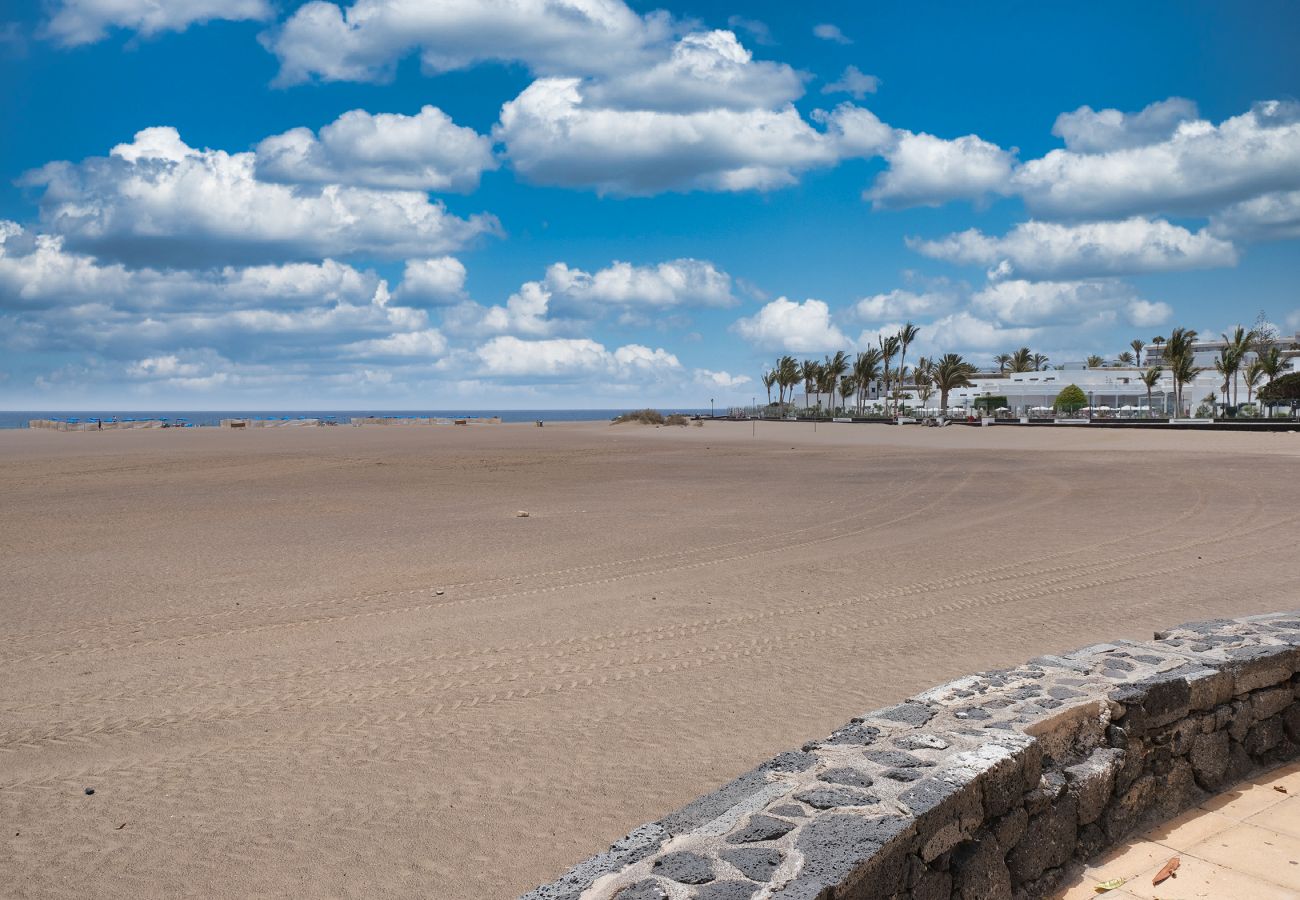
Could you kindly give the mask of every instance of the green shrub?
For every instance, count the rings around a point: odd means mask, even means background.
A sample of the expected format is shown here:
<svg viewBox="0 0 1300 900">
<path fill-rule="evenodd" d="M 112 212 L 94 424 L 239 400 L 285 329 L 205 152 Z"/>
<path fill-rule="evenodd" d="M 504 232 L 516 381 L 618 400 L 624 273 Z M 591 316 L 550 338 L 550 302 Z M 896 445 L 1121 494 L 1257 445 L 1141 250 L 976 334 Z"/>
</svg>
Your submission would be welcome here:
<svg viewBox="0 0 1300 900">
<path fill-rule="evenodd" d="M 648 408 L 625 413 L 613 419 L 611 424 L 619 424 L 632 423 L 662 425 L 665 421 L 664 416 L 656 410 Z"/>
<path fill-rule="evenodd" d="M 664 421 L 664 424 L 672 426 L 687 426 L 689 423 L 689 419 L 686 415 L 678 413 L 669 415 Z"/>
<path fill-rule="evenodd" d="M 1053 408 L 1058 411 L 1068 412 L 1072 413 L 1088 405 L 1088 398 L 1081 388 L 1074 384 L 1069 384 L 1059 392 L 1053 403 Z"/>
<path fill-rule="evenodd" d="M 1276 402 L 1300 400 L 1300 371 L 1281 376 L 1265 385 L 1256 392 L 1256 396 L 1262 401 L 1269 402 Z"/>
</svg>

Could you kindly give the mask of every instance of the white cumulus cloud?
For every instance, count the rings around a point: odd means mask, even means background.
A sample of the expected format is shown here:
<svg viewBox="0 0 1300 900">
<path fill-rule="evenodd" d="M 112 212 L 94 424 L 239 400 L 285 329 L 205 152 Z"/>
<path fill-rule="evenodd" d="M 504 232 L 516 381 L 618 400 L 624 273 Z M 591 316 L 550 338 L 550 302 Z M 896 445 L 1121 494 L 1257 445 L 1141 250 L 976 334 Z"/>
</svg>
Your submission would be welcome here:
<svg viewBox="0 0 1300 900">
<path fill-rule="evenodd" d="M 1139 327 L 1150 327 L 1163 325 L 1170 320 L 1173 314 L 1172 308 L 1169 304 L 1157 301 L 1153 302 L 1140 299 L 1133 299 L 1125 305 L 1126 317 L 1130 324 Z"/>
<path fill-rule="evenodd" d="M 1087 153 L 1059 149 L 1024 164 L 1014 176 L 1014 185 L 1033 214 L 1049 216 L 1078 217 L 1118 217 L 1136 214 L 1209 214 L 1224 206 L 1267 193 L 1300 189 L 1300 103 L 1271 101 L 1256 104 L 1250 111 L 1215 124 L 1201 119 L 1181 120 L 1166 140 Z"/>
<path fill-rule="evenodd" d="M 873 185 L 864 195 L 877 208 L 900 208 L 914 206 L 937 206 L 956 199 L 984 202 L 989 196 L 1009 193 L 1015 155 L 972 134 L 947 140 L 929 134 L 899 131 L 893 145 L 883 152 L 890 167 L 878 176 Z"/>
<path fill-rule="evenodd" d="M 616 377 L 629 377 L 641 373 L 680 369 L 680 363 L 674 355 L 662 349 L 654 349 L 634 344 L 622 346 L 611 352 L 598 342 L 589 338 L 526 340 L 511 336 L 499 336 L 480 346 L 475 352 L 484 376 L 529 377 L 571 377 L 604 373 Z"/>
<path fill-rule="evenodd" d="M 104 38 L 110 28 L 122 28 L 137 32 L 147 37 L 164 31 L 183 31 L 192 24 L 218 20 L 265 20 L 272 17 L 273 10 L 268 0 L 54 0 L 50 17 L 44 28 L 45 35 L 66 46 L 94 43 Z"/>
<path fill-rule="evenodd" d="M 1080 281 L 1040 281 L 1010 280 L 990 284 L 972 295 L 971 306 L 977 312 L 988 315 L 1004 325 L 1035 326 L 1074 324 L 1086 325 L 1114 321 L 1116 310 L 1125 308 L 1136 299 L 1130 286 L 1118 281 L 1104 279 Z"/>
<path fill-rule="evenodd" d="M 672 25 L 664 14 L 637 15 L 620 0 L 438 0 L 360 0 L 347 6 L 316 0 L 304 4 L 263 39 L 266 46 L 280 59 L 280 83 L 294 83 L 310 79 L 372 81 L 389 79 L 398 60 L 416 51 L 426 72 L 445 72 L 485 61 L 521 62 L 538 73 L 586 73 L 624 69 L 646 61 L 647 47 L 668 38 Z"/>
<path fill-rule="evenodd" d="M 467 274 L 465 266 L 456 257 L 445 256 L 439 257 L 406 261 L 398 294 L 403 301 L 420 301 L 433 304 L 445 304 L 465 299 L 464 287 Z"/>
<path fill-rule="evenodd" d="M 395 333 L 383 338 L 372 339 L 354 343 L 343 348 L 345 352 L 371 357 L 412 357 L 433 358 L 443 355 L 447 349 L 447 341 L 440 331 L 434 327 L 416 331 Z"/>
<path fill-rule="evenodd" d="M 250 262 L 363 254 L 385 258 L 432 256 L 460 248 L 479 236 L 500 231 L 495 218 L 484 214 L 464 220 L 448 213 L 444 206 L 415 191 L 387 191 L 332 185 L 309 189 L 263 182 L 255 177 L 255 154 L 193 149 L 184 144 L 174 128 L 160 127 L 140 131 L 133 143 L 116 146 L 108 158 L 90 158 L 81 163 L 53 162 L 24 176 L 25 185 L 45 188 L 40 200 L 42 222 L 77 247 L 93 248 L 97 254 L 135 264 L 198 265 L 219 262 Z"/>
<path fill-rule="evenodd" d="M 955 297 L 949 293 L 936 291 L 916 292 L 900 289 L 861 298 L 854 306 L 854 312 L 859 319 L 868 322 L 900 321 L 920 317 L 934 316 L 948 311 L 955 303 Z"/>
<path fill-rule="evenodd" d="M 796 353 L 821 352 L 845 348 L 849 339 L 832 323 L 829 306 L 823 301 L 809 298 L 801 303 L 780 297 L 764 305 L 755 315 L 737 320 L 732 327 L 738 335 L 755 346 L 766 349 L 779 349 Z"/>
<path fill-rule="evenodd" d="M 710 262 L 685 258 L 648 265 L 635 265 L 620 260 L 592 273 L 559 261 L 548 267 L 543 279 L 526 282 L 501 305 L 486 307 L 470 302 L 449 310 L 448 328 L 460 333 L 519 334 L 531 336 L 547 336 L 557 331 L 572 330 L 584 321 L 597 320 L 614 309 L 630 317 L 644 310 L 662 314 L 677 309 L 733 306 L 737 302 L 733 295 L 731 277 Z"/>
<path fill-rule="evenodd" d="M 729 30 L 689 33 L 673 44 L 666 58 L 646 67 L 588 80 L 584 87 L 584 99 L 592 106 L 622 109 L 686 112 L 722 108 L 738 110 L 779 107 L 796 99 L 803 94 L 804 77 L 786 64 L 753 60 L 752 55 Z"/>
<path fill-rule="evenodd" d="M 726 307 L 735 305 L 730 276 L 708 261 L 683 258 L 650 265 L 636 265 L 618 260 L 607 267 L 590 273 L 561 262 L 549 266 L 542 284 L 547 291 L 562 298 L 568 307 L 593 311 L 605 306 L 644 307 L 663 309 L 678 307 Z"/>
<path fill-rule="evenodd" d="M 695 369 L 692 377 L 696 383 L 706 387 L 723 390 L 739 388 L 752 383 L 753 379 L 747 375 L 734 375 L 726 371 L 716 371 L 705 369 Z"/>
<path fill-rule="evenodd" d="M 740 110 L 722 108 L 682 113 L 593 107 L 586 102 L 584 84 L 577 78 L 539 79 L 503 107 L 496 133 L 516 171 L 534 183 L 572 187 L 591 187 L 602 193 L 644 195 L 669 190 L 766 191 L 794 184 L 802 170 L 836 164 L 844 155 L 869 155 L 879 148 L 869 143 L 888 135 L 888 129 L 870 130 L 869 123 L 880 123 L 867 111 L 846 106 L 818 117 L 826 130 L 813 129 L 792 106 Z"/>
<path fill-rule="evenodd" d="M 1196 104 L 1188 99 L 1174 97 L 1148 105 L 1138 113 L 1127 113 L 1111 108 L 1096 111 L 1085 105 L 1072 112 L 1059 114 L 1051 133 L 1063 139 L 1068 150 L 1080 153 L 1103 153 L 1119 149 L 1149 145 L 1169 139 L 1182 123 L 1195 120 L 1198 116 Z"/>
<path fill-rule="evenodd" d="M 820 39 L 842 44 L 851 44 L 852 40 L 845 35 L 838 26 L 828 23 L 822 23 L 813 27 L 813 35 Z"/>
<path fill-rule="evenodd" d="M 879 79 L 875 76 L 864 74 L 855 66 L 849 64 L 838 79 L 823 86 L 822 93 L 847 93 L 860 100 L 868 93 L 875 93 L 879 85 Z"/>
<path fill-rule="evenodd" d="M 993 267 L 996 277 L 1049 278 L 1084 277 L 1231 266 L 1239 259 L 1233 245 L 1202 230 L 1194 233 L 1165 221 L 1134 217 L 1126 220 L 1083 223 L 1074 225 L 1037 221 L 1022 222 L 1002 237 L 992 237 L 974 228 L 936 240 L 907 239 L 908 246 L 925 256 L 960 264 L 976 264 Z"/>
<path fill-rule="evenodd" d="M 256 149 L 256 176 L 263 181 L 308 184 L 342 184 L 375 188 L 432 191 L 469 191 L 477 187 L 481 173 L 496 168 L 490 138 L 456 124 L 441 109 L 426 105 L 414 116 L 351 110 L 320 130 L 319 137 L 306 128 L 298 128 L 264 139 Z"/>
<path fill-rule="evenodd" d="M 1300 190 L 1269 193 L 1233 204 L 1217 212 L 1211 219 L 1211 232 L 1222 237 L 1255 241 L 1291 239 L 1300 238 Z"/>
</svg>

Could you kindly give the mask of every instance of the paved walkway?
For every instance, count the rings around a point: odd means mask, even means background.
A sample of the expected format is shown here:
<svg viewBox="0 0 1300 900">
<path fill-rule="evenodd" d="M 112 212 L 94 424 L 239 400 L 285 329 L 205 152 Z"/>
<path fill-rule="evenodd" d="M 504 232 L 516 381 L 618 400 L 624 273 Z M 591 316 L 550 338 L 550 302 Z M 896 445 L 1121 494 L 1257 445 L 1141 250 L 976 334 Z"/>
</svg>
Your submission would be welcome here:
<svg viewBox="0 0 1300 900">
<path fill-rule="evenodd" d="M 1188 900 L 1192 898 L 1249 898 L 1253 900 L 1295 900 L 1300 897 L 1300 764 L 1291 764 L 1244 782 L 1096 860 L 1056 900 L 1081 900 L 1085 898 L 1146 898 L 1150 900 Z M 1153 886 L 1154 877 L 1174 855 L 1182 860 L 1175 877 Z M 1126 880 L 1120 888 L 1099 894 L 1095 886 L 1118 877 Z"/>
</svg>

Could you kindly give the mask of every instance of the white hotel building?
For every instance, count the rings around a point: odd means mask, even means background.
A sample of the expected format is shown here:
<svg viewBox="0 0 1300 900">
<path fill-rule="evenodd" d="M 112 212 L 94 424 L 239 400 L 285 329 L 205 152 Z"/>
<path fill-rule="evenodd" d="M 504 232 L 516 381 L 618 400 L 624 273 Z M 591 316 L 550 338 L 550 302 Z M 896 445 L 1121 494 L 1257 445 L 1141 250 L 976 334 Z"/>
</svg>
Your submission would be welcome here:
<svg viewBox="0 0 1300 900">
<path fill-rule="evenodd" d="M 973 378 L 974 387 L 951 391 L 949 399 L 949 407 L 964 408 L 972 406 L 979 397 L 1007 397 L 1006 406 L 1013 414 L 1025 415 L 1034 407 L 1050 407 L 1059 391 L 1067 385 L 1076 384 L 1090 399 L 1090 405 L 1118 410 L 1128 407 L 1134 411 L 1145 411 L 1147 406 L 1147 388 L 1139 378 L 1145 368 L 1162 362 L 1161 347 L 1149 345 L 1143 351 L 1143 367 L 1087 367 L 1083 362 L 1067 363 L 1059 368 L 1021 373 L 981 373 Z M 1193 413 L 1207 395 L 1221 396 L 1222 381 L 1213 364 L 1226 343 L 1219 341 L 1197 341 L 1193 346 L 1194 364 L 1203 370 L 1183 388 L 1183 415 Z M 1174 380 L 1166 369 L 1152 392 L 1151 407 L 1155 415 L 1173 411 Z M 1293 337 L 1280 338 L 1276 342 L 1284 356 L 1293 359 L 1293 368 L 1300 365 L 1300 332 Z M 1239 378 L 1238 399 L 1246 403 L 1246 391 Z"/>
<path fill-rule="evenodd" d="M 977 399 L 987 397 L 1006 397 L 1005 406 L 1013 415 L 1028 415 L 1037 407 L 1040 411 L 1050 409 L 1059 391 L 1072 383 L 1090 397 L 1090 406 L 1143 414 L 1147 409 L 1147 389 L 1140 377 L 1145 368 L 1162 363 L 1162 347 L 1148 345 L 1144 349 L 1141 367 L 1088 367 L 1084 362 L 1073 362 L 1042 371 L 997 373 L 982 372 L 972 378 L 973 387 L 953 390 L 948 397 L 950 410 L 972 410 Z M 1220 340 L 1196 342 L 1193 346 L 1194 364 L 1203 370 L 1183 390 L 1183 416 L 1192 414 L 1208 395 L 1221 396 L 1222 380 L 1214 369 L 1214 361 L 1226 344 Z M 1172 377 L 1166 369 L 1151 394 L 1151 410 L 1154 415 L 1174 414 L 1174 387 Z M 1275 341 L 1284 356 L 1291 359 L 1293 370 L 1300 367 L 1300 333 Z M 827 397 L 795 396 L 793 403 L 800 408 L 813 407 L 819 399 L 824 405 Z M 868 405 L 879 405 L 881 385 L 877 382 L 868 393 Z M 906 405 L 913 407 L 919 405 L 914 390 L 906 390 Z M 1239 382 L 1237 399 L 1246 403 L 1245 386 Z M 937 392 L 929 402 L 935 406 L 939 403 Z"/>
</svg>

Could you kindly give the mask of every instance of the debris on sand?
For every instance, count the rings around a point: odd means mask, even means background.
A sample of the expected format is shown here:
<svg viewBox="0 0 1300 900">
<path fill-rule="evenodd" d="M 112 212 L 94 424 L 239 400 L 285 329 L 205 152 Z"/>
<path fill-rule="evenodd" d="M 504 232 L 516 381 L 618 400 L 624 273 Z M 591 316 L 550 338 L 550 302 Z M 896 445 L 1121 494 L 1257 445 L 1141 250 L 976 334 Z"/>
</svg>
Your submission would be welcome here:
<svg viewBox="0 0 1300 900">
<path fill-rule="evenodd" d="M 1153 878 L 1152 884 L 1157 885 L 1171 877 L 1176 877 L 1175 874 L 1180 865 L 1180 857 L 1176 856 L 1169 859 L 1167 862 Z"/>
</svg>

